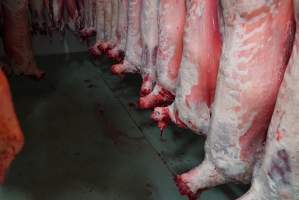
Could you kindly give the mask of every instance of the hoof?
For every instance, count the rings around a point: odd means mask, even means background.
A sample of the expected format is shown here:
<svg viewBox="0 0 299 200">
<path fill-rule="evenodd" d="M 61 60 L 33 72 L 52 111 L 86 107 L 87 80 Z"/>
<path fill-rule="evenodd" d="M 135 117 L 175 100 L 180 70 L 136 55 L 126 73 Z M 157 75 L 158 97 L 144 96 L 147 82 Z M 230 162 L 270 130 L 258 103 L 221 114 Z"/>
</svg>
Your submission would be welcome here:
<svg viewBox="0 0 299 200">
<path fill-rule="evenodd" d="M 114 75 L 121 76 L 119 75 L 123 75 L 124 71 L 123 64 L 114 64 L 116 65 L 112 65 L 111 69 L 111 73 Z"/>
<path fill-rule="evenodd" d="M 89 48 L 89 52 L 91 56 L 92 54 L 92 57 L 96 59 L 100 57 L 101 55 L 101 53 L 96 46 Z"/>
<path fill-rule="evenodd" d="M 34 72 L 21 73 L 20 75 L 28 77 L 33 80 L 34 80 L 38 81 L 43 79 L 45 77 L 46 73 L 42 71 L 39 70 Z"/>
<path fill-rule="evenodd" d="M 160 88 L 160 89 L 152 91 L 151 93 L 146 96 L 140 98 L 139 103 L 139 105 L 138 103 L 140 109 L 152 109 L 159 106 L 166 106 L 170 105 L 173 102 L 174 98 L 174 94 L 173 96 L 170 92 L 163 88 Z"/>
<path fill-rule="evenodd" d="M 34 75 L 30 75 L 36 80 L 40 80 L 44 79 L 44 78 L 46 75 L 46 73 L 42 71 Z"/>
<path fill-rule="evenodd" d="M 167 107 L 158 107 L 156 108 L 155 108 L 151 115 L 151 119 L 155 121 L 156 123 L 157 121 L 157 125 L 161 132 L 162 134 L 164 130 L 168 125 L 170 120 L 169 113 L 169 108 Z"/>
<path fill-rule="evenodd" d="M 124 53 L 120 50 L 114 49 L 112 49 L 107 52 L 107 57 L 114 60 L 115 61 L 119 63 L 123 61 L 124 57 Z"/>
<path fill-rule="evenodd" d="M 105 51 L 106 53 L 109 49 L 109 44 L 107 43 L 101 43 L 98 47 L 99 50 L 104 53 Z"/>
<path fill-rule="evenodd" d="M 84 29 L 80 31 L 80 38 L 84 41 L 91 37 L 95 35 L 97 33 L 93 30 L 88 30 Z"/>
<path fill-rule="evenodd" d="M 112 49 L 107 52 L 107 57 L 113 60 L 117 61 L 118 59 L 119 54 L 118 50 L 114 49 Z"/>
<path fill-rule="evenodd" d="M 147 109 L 149 107 L 147 102 L 144 97 L 141 97 L 137 102 L 137 108 L 142 109 Z"/>
<path fill-rule="evenodd" d="M 141 88 L 140 92 L 140 96 L 142 97 L 146 96 L 151 93 L 152 89 L 151 88 L 147 88 L 143 87 L 145 88 Z"/>
<path fill-rule="evenodd" d="M 148 75 L 144 77 L 140 91 L 140 96 L 143 97 L 147 96 L 148 95 L 152 92 L 154 86 L 154 82 L 153 78 L 152 78 Z"/>
<path fill-rule="evenodd" d="M 176 185 L 178 188 L 181 195 L 186 196 L 187 196 L 189 200 L 197 200 L 197 199 L 199 196 L 200 192 L 195 193 L 191 191 L 187 184 L 186 183 L 181 176 L 179 176 L 179 175 L 175 177 L 175 181 Z"/>
</svg>

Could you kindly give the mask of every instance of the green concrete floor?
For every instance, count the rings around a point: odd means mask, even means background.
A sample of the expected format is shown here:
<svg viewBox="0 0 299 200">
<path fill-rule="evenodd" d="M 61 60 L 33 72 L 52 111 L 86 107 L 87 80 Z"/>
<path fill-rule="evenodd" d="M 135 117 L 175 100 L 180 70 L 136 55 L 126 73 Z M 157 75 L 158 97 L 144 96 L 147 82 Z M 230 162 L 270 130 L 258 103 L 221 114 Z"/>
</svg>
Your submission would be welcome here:
<svg viewBox="0 0 299 200">
<path fill-rule="evenodd" d="M 151 111 L 141 111 L 135 108 L 134 104 L 138 97 L 140 78 L 136 75 L 132 75 L 121 78 L 112 76 L 109 72 L 110 61 L 104 58 L 94 61 L 86 53 L 51 56 L 37 58 L 40 67 L 47 72 L 46 78 L 39 82 L 17 77 L 11 77 L 10 81 L 16 109 L 26 138 L 26 146 L 14 162 L 8 175 L 6 184 L 0 188 L 0 200 L 124 200 L 182 200 L 187 198 L 179 196 L 173 180 L 173 175 L 191 168 L 200 163 L 204 155 L 203 147 L 204 139 L 191 133 L 191 131 L 179 129 L 173 125 L 166 130 L 164 135 L 161 139 L 159 131 L 149 117 Z M 225 200 L 234 199 L 244 192 L 246 188 L 231 184 L 212 189 L 204 193 L 200 199 L 204 200 Z"/>
</svg>

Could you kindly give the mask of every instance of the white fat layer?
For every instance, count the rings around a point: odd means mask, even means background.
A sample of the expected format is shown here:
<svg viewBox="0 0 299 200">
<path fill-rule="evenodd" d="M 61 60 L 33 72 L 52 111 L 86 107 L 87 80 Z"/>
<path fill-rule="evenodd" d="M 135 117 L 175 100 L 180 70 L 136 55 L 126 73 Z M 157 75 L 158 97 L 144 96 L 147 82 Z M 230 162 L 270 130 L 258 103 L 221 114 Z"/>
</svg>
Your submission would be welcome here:
<svg viewBox="0 0 299 200">
<path fill-rule="evenodd" d="M 174 94 L 176 87 L 176 78 L 172 79 L 169 73 L 174 73 L 172 72 L 179 69 L 181 60 L 181 55 L 176 55 L 177 48 L 181 48 L 179 44 L 183 39 L 183 29 L 185 18 L 186 9 L 184 1 L 177 1 L 174 3 L 169 0 L 161 0 L 159 10 L 159 46 L 157 58 L 157 77 L 158 81 L 161 86 Z"/>
<path fill-rule="evenodd" d="M 256 63 L 253 56 L 258 54 L 262 51 L 264 46 L 256 42 L 243 46 L 255 35 L 263 35 L 263 33 L 272 21 L 265 20 L 257 27 L 248 32 L 242 28 L 245 20 L 240 14 L 257 9 L 264 5 L 270 6 L 270 11 L 253 17 L 245 22 L 248 25 L 264 18 L 266 14 L 270 15 L 274 18 L 278 18 L 277 13 L 272 10 L 274 6 L 273 1 L 240 1 L 222 0 L 224 10 L 225 26 L 224 41 L 218 77 L 216 95 L 212 113 L 212 120 L 206 146 L 206 153 L 208 153 L 216 166 L 228 177 L 240 181 L 247 181 L 251 175 L 255 158 L 255 153 L 244 160 L 240 159 L 241 148 L 239 143 L 241 138 L 252 126 L 252 122 L 256 119 L 258 110 L 254 111 L 252 105 L 242 104 L 241 99 L 250 98 L 254 95 L 261 95 L 259 94 L 248 94 L 247 91 L 253 91 L 252 88 L 268 88 L 270 93 L 275 93 L 276 88 L 270 85 L 276 85 L 281 75 L 279 71 L 282 61 L 276 58 L 274 67 L 270 67 L 266 65 L 268 63 Z M 262 77 L 248 77 L 249 68 L 259 66 L 260 73 L 271 71 L 274 78 L 259 80 Z M 250 49 L 250 54 L 244 56 L 240 56 L 240 52 Z M 271 103 L 266 94 L 263 98 Z M 244 123 L 243 117 L 246 113 L 247 119 Z M 235 108 L 240 108 L 239 112 L 235 112 Z M 270 42 L 275 42 L 271 38 Z M 268 26 L 264 25 L 268 22 Z"/>
<path fill-rule="evenodd" d="M 149 75 L 152 79 L 155 79 L 156 68 L 155 64 L 156 62 L 155 49 L 157 48 L 158 44 L 158 9 L 159 1 L 157 0 L 143 0 L 142 2 L 141 19 L 141 33 L 143 50 L 142 55 L 142 63 L 141 72 L 143 76 Z"/>
<path fill-rule="evenodd" d="M 96 22 L 97 38 L 97 42 L 101 42 L 104 41 L 105 37 L 105 8 L 104 10 L 105 4 L 105 0 L 97 0 L 96 3 Z"/>
<path fill-rule="evenodd" d="M 128 28 L 127 39 L 125 60 L 139 70 L 141 65 L 141 60 L 142 48 L 141 43 L 140 22 L 141 4 L 141 0 L 130 0 L 128 6 Z"/>
</svg>

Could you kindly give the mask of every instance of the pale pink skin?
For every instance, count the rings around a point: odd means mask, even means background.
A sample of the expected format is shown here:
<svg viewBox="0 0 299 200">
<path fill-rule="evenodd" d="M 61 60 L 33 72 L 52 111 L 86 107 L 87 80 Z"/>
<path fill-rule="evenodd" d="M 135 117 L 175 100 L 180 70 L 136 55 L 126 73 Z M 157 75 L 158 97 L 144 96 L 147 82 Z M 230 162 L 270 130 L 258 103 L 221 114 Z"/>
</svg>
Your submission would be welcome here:
<svg viewBox="0 0 299 200">
<path fill-rule="evenodd" d="M 183 46 L 184 29 L 186 12 L 185 1 L 177 0 L 176 1 L 170 0 L 161 0 L 159 6 L 159 20 L 158 41 L 159 43 L 157 51 L 156 65 L 157 83 L 155 87 L 152 92 L 148 95 L 144 97 L 140 98 L 139 107 L 143 109 L 149 109 L 153 108 L 157 106 L 168 105 L 174 100 L 173 96 L 175 93 L 175 87 L 182 56 Z"/>
<path fill-rule="evenodd" d="M 173 122 L 181 124 L 182 122 L 189 128 L 197 133 L 207 134 L 210 118 L 210 107 L 213 102 L 215 91 L 222 43 L 221 39 L 220 28 L 218 21 L 218 5 L 216 0 L 193 0 L 191 1 L 187 1 L 187 16 L 185 28 L 184 45 L 181 67 L 176 86 L 176 97 L 174 103 L 168 107 L 169 115 Z M 154 112 L 158 115 L 160 108 L 156 108 Z M 156 118 L 154 119 L 159 122 L 162 119 Z"/>
<path fill-rule="evenodd" d="M 232 181 L 248 183 L 252 177 L 253 167 L 260 155 L 276 100 L 277 95 L 289 57 L 293 35 L 293 9 L 291 0 L 266 1 L 254 0 L 250 1 L 230 0 L 222 0 L 224 20 L 224 27 L 223 47 L 218 76 L 216 92 L 211 123 L 207 138 L 205 149 L 206 154 L 203 163 L 190 171 L 177 177 L 177 183 L 181 193 L 193 199 L 199 191 Z"/>
<path fill-rule="evenodd" d="M 124 61 L 121 64 L 113 65 L 111 69 L 113 74 L 118 75 L 120 75 L 126 73 L 136 73 L 140 71 L 141 62 L 142 46 L 140 28 L 140 16 L 141 6 L 142 0 L 130 0 L 128 6 L 128 26 L 127 41 Z"/>
<path fill-rule="evenodd" d="M 298 124 L 299 112 L 298 108 L 299 104 L 299 96 L 298 92 L 299 86 L 299 33 L 298 27 L 299 23 L 298 17 L 299 11 L 299 0 L 295 1 L 296 22 L 297 30 L 291 58 L 289 62 L 288 67 L 285 73 L 283 82 L 280 88 L 274 112 L 268 132 L 267 141 L 263 158 L 256 168 L 251 188 L 247 193 L 238 200 L 297 200 L 299 196 L 299 187 L 298 183 L 299 177 L 299 149 Z"/>
<path fill-rule="evenodd" d="M 40 70 L 37 66 L 33 53 L 32 46 L 32 40 L 29 26 L 28 13 L 28 1 L 26 0 L 19 1 L 16 3 L 15 1 L 5 0 L 3 3 L 4 25 L 3 41 L 6 54 L 9 59 L 11 67 L 16 74 L 23 75 L 28 75 L 33 77 L 39 79 L 43 78 L 44 72 Z"/>
<path fill-rule="evenodd" d="M 116 35 L 116 39 L 117 39 L 115 47 L 108 51 L 107 56 L 119 62 L 121 62 L 123 59 L 124 54 L 126 46 L 127 33 L 128 29 L 128 24 L 127 19 L 128 11 L 127 13 L 128 7 L 128 0 L 119 0 L 119 2 L 118 6 L 119 6 L 118 10 L 119 10 L 117 31 Z"/>
</svg>

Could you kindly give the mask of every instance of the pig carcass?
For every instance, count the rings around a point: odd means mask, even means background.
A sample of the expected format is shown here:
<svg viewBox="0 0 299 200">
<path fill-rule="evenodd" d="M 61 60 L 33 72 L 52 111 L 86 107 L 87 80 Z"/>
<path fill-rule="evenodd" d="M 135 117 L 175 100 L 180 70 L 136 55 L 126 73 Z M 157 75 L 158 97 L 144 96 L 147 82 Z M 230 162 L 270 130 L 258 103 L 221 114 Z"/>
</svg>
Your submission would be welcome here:
<svg viewBox="0 0 299 200">
<path fill-rule="evenodd" d="M 299 141 L 298 132 L 299 126 L 297 121 L 299 117 L 299 96 L 298 92 L 299 84 L 299 31 L 297 28 L 295 39 L 295 43 L 293 47 L 292 55 L 281 86 L 269 129 L 267 139 L 264 158 L 262 162 L 257 164 L 254 175 L 251 188 L 248 193 L 238 200 L 299 200 L 299 187 L 298 183 L 299 175 Z M 295 6 L 296 18 L 298 28 L 299 1 L 295 0 Z"/>
<path fill-rule="evenodd" d="M 28 0 L 18 0 L 14 1 L 8 0 L 3 0 L 2 2 L 4 22 L 3 42 L 5 51 L 8 58 L 13 71 L 17 74 L 29 75 L 37 79 L 41 79 L 44 75 L 44 72 L 40 70 L 37 66 L 33 53 L 32 44 L 32 39 L 29 26 L 28 5 Z"/>
<path fill-rule="evenodd" d="M 111 40 L 112 32 L 113 13 L 113 5 L 115 1 L 116 0 L 105 0 L 104 13 L 104 42 L 101 43 L 98 48 L 99 48 L 101 52 L 106 52 L 110 47 L 109 41 Z"/>
<path fill-rule="evenodd" d="M 79 5 L 77 1 L 78 0 L 64 0 L 66 11 L 67 9 L 67 20 L 66 22 L 68 26 L 71 30 L 76 31 L 80 29 L 80 12 L 79 14 L 80 9 Z"/>
<path fill-rule="evenodd" d="M 222 43 L 221 39 L 220 28 L 218 21 L 218 7 L 217 0 L 194 0 L 192 1 L 187 1 L 188 12 L 186 21 L 184 43 L 183 56 L 175 92 L 175 100 L 173 104 L 167 107 L 157 107 L 152 114 L 152 118 L 158 122 L 158 126 L 162 131 L 165 127 L 170 119 L 181 127 L 187 127 L 196 132 L 196 133 L 207 134 L 210 123 L 210 114 L 215 92 L 218 68 L 221 52 L 221 47 Z M 173 80 L 171 85 L 166 85 L 171 78 L 170 73 L 166 78 L 162 77 L 163 85 L 174 94 L 175 84 Z M 175 73 L 172 80 L 176 79 Z"/>
<path fill-rule="evenodd" d="M 185 1 L 175 1 L 161 0 L 159 8 L 159 46 L 157 52 L 157 65 L 156 69 L 157 79 L 157 83 L 155 86 L 153 91 L 148 95 L 139 99 L 139 107 L 143 109 L 149 109 L 164 105 L 164 106 L 169 105 L 173 101 L 175 92 L 176 84 L 177 77 L 181 62 L 182 57 L 183 41 L 184 30 L 186 10 Z M 175 15 L 172 13 L 176 13 Z"/>
<path fill-rule="evenodd" d="M 81 38 L 85 40 L 86 39 L 96 34 L 96 8 L 97 0 L 88 0 L 82 1 L 84 0 L 79 0 L 78 4 L 79 4 L 81 16 L 81 24 L 83 24 L 83 27 L 81 31 L 80 29 L 80 34 Z"/>
<path fill-rule="evenodd" d="M 259 158 L 262 151 L 268 126 L 270 122 L 279 89 L 292 47 L 294 23 L 293 18 L 293 5 L 292 0 L 263 1 L 257 0 L 248 1 L 234 0 L 221 0 L 222 4 L 224 20 L 224 30 L 222 54 L 220 61 L 214 105 L 213 106 L 211 123 L 205 147 L 205 158 L 201 165 L 184 174 L 177 176 L 176 181 L 181 193 L 194 200 L 201 190 L 212 187 L 232 181 L 247 183 L 251 180 L 254 164 Z"/>
<path fill-rule="evenodd" d="M 48 2 L 49 4 L 48 0 L 30 0 L 29 3 L 31 23 L 33 31 L 33 33 L 47 34 L 49 27 L 49 20 L 50 16 L 48 10 L 49 7 Z"/>
<path fill-rule="evenodd" d="M 113 0 L 111 1 L 112 5 L 112 11 L 111 27 L 111 31 L 109 39 L 107 42 L 108 43 L 108 47 L 105 50 L 105 51 L 109 56 L 108 51 L 114 48 L 117 44 L 118 41 L 117 36 L 117 32 L 119 16 L 119 0 Z"/>
<path fill-rule="evenodd" d="M 63 31 L 65 26 L 64 13 L 65 5 L 64 0 L 48 0 L 49 2 L 50 17 L 51 23 L 51 30 L 53 31 L 57 30 L 59 31 Z"/>
<path fill-rule="evenodd" d="M 90 54 L 94 56 L 96 58 L 100 56 L 101 54 L 99 47 L 105 40 L 105 6 L 106 0 L 97 0 L 96 3 L 96 41 L 94 45 L 89 49 Z"/>
<path fill-rule="evenodd" d="M 157 83 L 151 93 L 147 95 L 140 95 L 145 97 L 140 98 L 138 105 L 142 109 L 148 109 L 163 105 L 165 104 L 168 105 L 173 101 L 175 92 L 177 75 L 179 70 L 182 56 L 183 44 L 183 40 L 186 11 L 185 1 L 178 0 L 174 1 L 170 0 L 161 0 L 159 6 L 159 12 L 158 47 L 154 53 L 157 54 L 155 71 L 151 72 L 156 74 Z M 145 91 L 151 92 L 148 90 L 146 90 L 147 85 L 153 86 L 152 82 L 153 82 L 150 77 L 144 80 L 150 79 L 149 81 L 145 81 L 141 91 Z"/>
<path fill-rule="evenodd" d="M 127 33 L 128 29 L 128 24 L 127 20 L 128 12 L 127 13 L 128 7 L 128 0 L 119 0 L 118 7 L 119 5 L 118 11 L 119 9 L 117 29 L 116 36 L 116 43 L 115 47 L 109 50 L 108 49 L 107 55 L 108 57 L 117 61 L 120 62 L 123 60 L 126 46 Z"/>
<path fill-rule="evenodd" d="M 112 66 L 111 70 L 113 74 L 118 75 L 125 73 L 135 73 L 140 72 L 141 63 L 142 51 L 142 42 L 141 38 L 140 25 L 141 27 L 140 19 L 142 0 L 129 0 L 128 5 L 128 27 L 127 40 L 125 53 L 125 57 L 122 63 L 118 64 Z"/>
<path fill-rule="evenodd" d="M 23 146 L 24 140 L 22 132 L 18 121 L 15 112 L 11 97 L 8 83 L 4 74 L 0 66 L 0 184 L 4 183 L 6 172 L 17 154 L 19 153 Z"/>
<path fill-rule="evenodd" d="M 143 80 L 140 92 L 140 96 L 145 96 L 149 94 L 152 90 L 154 86 L 156 78 L 156 62 L 157 58 L 158 40 L 158 18 L 159 0 L 143 0 L 142 2 L 140 20 L 141 25 L 140 29 L 141 33 L 142 49 L 142 55 L 141 66 L 140 70 Z"/>
</svg>

